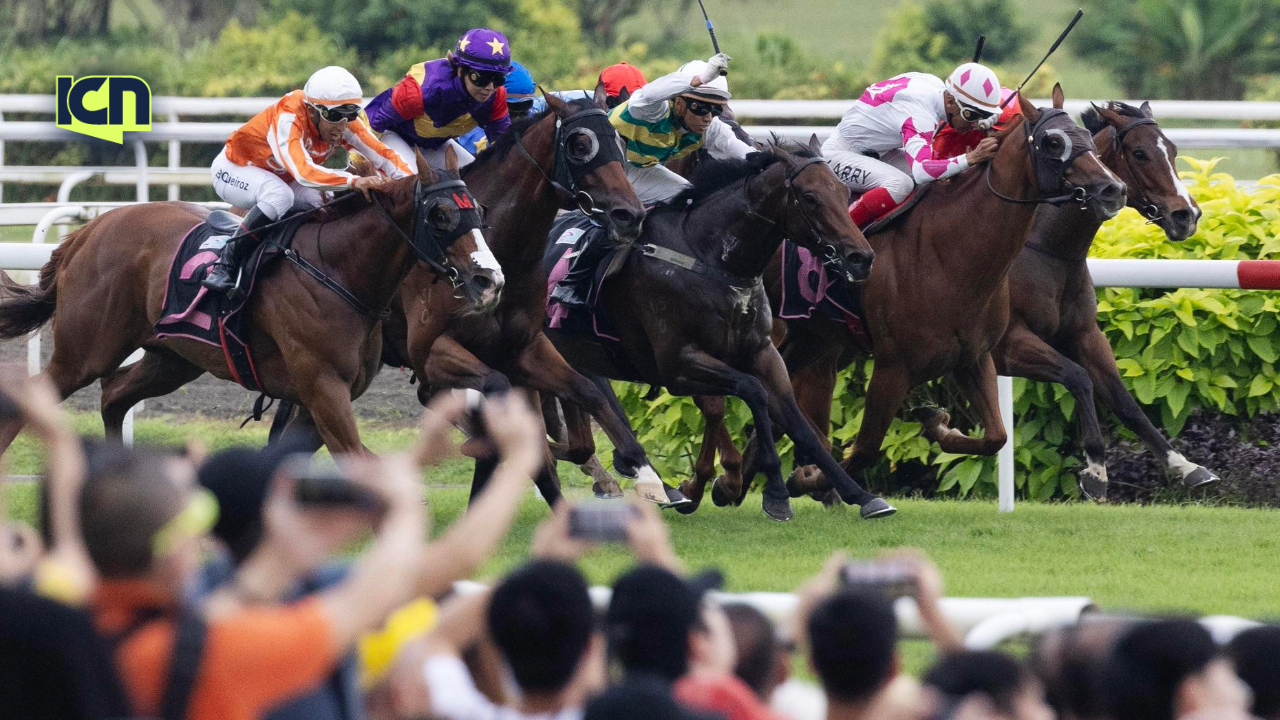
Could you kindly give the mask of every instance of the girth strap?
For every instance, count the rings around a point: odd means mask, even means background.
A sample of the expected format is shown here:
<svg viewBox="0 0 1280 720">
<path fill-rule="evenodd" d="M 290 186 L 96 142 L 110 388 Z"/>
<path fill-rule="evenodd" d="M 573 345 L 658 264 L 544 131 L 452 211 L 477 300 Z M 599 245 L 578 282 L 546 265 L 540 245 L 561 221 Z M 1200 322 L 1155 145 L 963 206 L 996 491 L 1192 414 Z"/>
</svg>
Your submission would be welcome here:
<svg viewBox="0 0 1280 720">
<path fill-rule="evenodd" d="M 688 271 L 707 275 L 723 281 L 732 286 L 743 288 L 750 288 L 760 282 L 759 278 L 745 278 L 727 272 L 717 267 L 703 262 L 693 257 L 671 249 L 651 244 L 642 244 L 638 246 L 644 256 L 653 258 L 676 266 Z"/>
</svg>

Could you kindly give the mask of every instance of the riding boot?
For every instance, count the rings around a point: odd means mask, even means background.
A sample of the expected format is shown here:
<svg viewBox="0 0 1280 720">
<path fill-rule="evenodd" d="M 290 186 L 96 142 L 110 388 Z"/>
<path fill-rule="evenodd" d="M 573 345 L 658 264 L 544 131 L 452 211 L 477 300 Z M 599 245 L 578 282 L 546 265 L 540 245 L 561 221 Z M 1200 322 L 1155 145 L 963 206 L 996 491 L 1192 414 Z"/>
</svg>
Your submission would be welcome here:
<svg viewBox="0 0 1280 720">
<path fill-rule="evenodd" d="M 583 238 L 583 246 L 571 260 L 569 271 L 557 284 L 550 296 L 551 300 L 570 307 L 584 307 L 588 304 L 592 280 L 601 261 L 615 245 L 602 237 L 593 237 L 589 234 Z"/>
<path fill-rule="evenodd" d="M 259 242 L 257 231 L 274 221 L 255 205 L 248 213 L 242 223 L 242 228 L 238 236 L 228 240 L 219 258 L 209 268 L 201 285 L 232 298 L 235 294 L 238 269 Z"/>
<path fill-rule="evenodd" d="M 848 210 L 850 218 L 860 230 L 864 230 L 877 220 L 887 215 L 898 207 L 900 203 L 895 202 L 889 191 L 883 188 L 874 188 L 865 193 L 852 204 Z"/>
</svg>

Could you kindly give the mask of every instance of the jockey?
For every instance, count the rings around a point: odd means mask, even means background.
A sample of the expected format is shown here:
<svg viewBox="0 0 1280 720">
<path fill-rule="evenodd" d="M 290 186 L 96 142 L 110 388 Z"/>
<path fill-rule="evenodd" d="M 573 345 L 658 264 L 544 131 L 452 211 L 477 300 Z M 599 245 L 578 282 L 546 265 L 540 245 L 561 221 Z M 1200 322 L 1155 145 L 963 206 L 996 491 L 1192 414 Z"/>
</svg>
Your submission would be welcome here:
<svg viewBox="0 0 1280 720">
<path fill-rule="evenodd" d="M 642 204 L 648 206 L 671 199 L 689 186 L 688 181 L 660 164 L 693 152 L 704 146 L 716 158 L 744 158 L 756 149 L 737 138 L 731 128 L 719 120 L 731 96 L 724 73 L 731 58 L 718 53 L 706 62 L 691 61 L 672 73 L 645 84 L 609 112 L 610 120 L 626 145 L 626 174 Z M 588 240 L 592 235 L 583 235 L 583 245 L 571 262 L 569 271 L 551 293 L 551 300 L 567 306 L 584 306 L 595 265 L 609 248 L 605 244 Z"/>
<path fill-rule="evenodd" d="M 259 240 L 253 232 L 295 210 L 309 209 L 322 204 L 321 190 L 352 188 L 366 192 L 383 182 L 380 177 L 362 177 L 321 166 L 339 146 L 369 158 L 382 175 L 398 178 L 414 174 L 410 166 L 378 140 L 358 117 L 362 95 L 359 83 L 346 69 L 332 65 L 313 73 L 302 90 L 294 90 L 247 122 L 232 134 L 211 168 L 215 192 L 226 202 L 249 211 L 243 220 L 244 234 L 231 240 L 202 281 L 205 287 L 228 294 L 235 287 L 236 270 Z"/>
<path fill-rule="evenodd" d="M 1000 109 L 1000 84 L 993 70 L 976 63 L 965 63 L 954 70 L 945 83 L 935 76 L 921 73 L 907 73 L 870 86 L 846 113 L 835 133 L 823 144 L 823 154 L 837 175 L 851 190 L 864 193 L 850 208 L 850 216 L 861 229 L 905 203 L 917 184 L 951 177 L 994 156 L 998 146 L 994 138 L 985 138 L 965 154 L 951 159 L 935 157 L 930 144 L 945 121 L 959 134 L 987 126 Z"/>
<path fill-rule="evenodd" d="M 934 158 L 952 158 L 966 153 L 976 147 L 981 140 L 996 132 L 1005 130 L 1021 117 L 1020 104 L 1007 99 L 1016 93 L 1008 88 L 1001 88 L 1001 102 L 1006 103 L 997 120 L 990 130 L 979 128 L 962 133 L 957 131 L 949 125 L 945 125 L 939 130 L 932 143 Z"/>
<path fill-rule="evenodd" d="M 629 99 L 633 93 L 647 83 L 647 79 L 639 69 L 625 62 L 619 62 L 604 69 L 599 75 L 597 85 L 604 88 L 607 108 L 611 110 Z M 550 93 L 563 100 L 594 99 L 594 92 L 586 90 L 571 90 Z M 531 113 L 538 113 L 546 109 L 546 99 L 540 96 L 535 101 Z"/>
<path fill-rule="evenodd" d="M 509 115 L 513 122 L 532 114 L 536 99 L 536 84 L 527 68 L 517 61 L 511 63 L 512 71 L 507 75 L 504 87 L 506 92 Z M 483 127 L 477 127 L 456 139 L 464 149 L 474 155 L 486 148 L 489 143 Z"/>
<path fill-rule="evenodd" d="M 502 33 L 486 28 L 477 28 L 464 33 L 446 58 L 415 64 L 399 83 L 375 97 L 365 109 L 373 130 L 384 133 L 382 140 L 409 162 L 413 161 L 415 146 L 433 167 L 442 167 L 446 144 L 453 146 L 461 168 L 473 161 L 474 157 L 455 140 L 479 125 L 490 143 L 505 133 L 511 124 L 505 82 L 512 69 L 510 45 Z"/>
</svg>

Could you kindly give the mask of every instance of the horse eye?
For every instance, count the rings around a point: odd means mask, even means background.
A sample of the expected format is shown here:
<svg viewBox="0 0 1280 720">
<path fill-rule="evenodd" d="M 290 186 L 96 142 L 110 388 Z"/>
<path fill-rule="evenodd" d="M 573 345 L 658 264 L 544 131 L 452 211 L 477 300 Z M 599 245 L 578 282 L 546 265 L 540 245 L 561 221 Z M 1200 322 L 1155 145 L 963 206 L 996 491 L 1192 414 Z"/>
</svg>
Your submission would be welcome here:
<svg viewBox="0 0 1280 720">
<path fill-rule="evenodd" d="M 813 205 L 818 205 L 818 200 L 815 195 L 811 192 L 805 192 L 803 195 L 805 201 Z"/>
<path fill-rule="evenodd" d="M 1061 150 L 1062 146 L 1062 142 L 1057 136 L 1052 136 L 1046 139 L 1045 144 L 1046 149 L 1055 153 Z"/>
<path fill-rule="evenodd" d="M 429 213 L 429 222 L 438 229 L 444 230 L 449 228 L 452 222 L 452 213 L 450 209 L 444 206 L 437 206 Z"/>
<path fill-rule="evenodd" d="M 1134 158 L 1140 161 L 1147 161 L 1149 157 L 1146 152 L 1142 149 L 1135 149 L 1133 152 Z"/>
</svg>

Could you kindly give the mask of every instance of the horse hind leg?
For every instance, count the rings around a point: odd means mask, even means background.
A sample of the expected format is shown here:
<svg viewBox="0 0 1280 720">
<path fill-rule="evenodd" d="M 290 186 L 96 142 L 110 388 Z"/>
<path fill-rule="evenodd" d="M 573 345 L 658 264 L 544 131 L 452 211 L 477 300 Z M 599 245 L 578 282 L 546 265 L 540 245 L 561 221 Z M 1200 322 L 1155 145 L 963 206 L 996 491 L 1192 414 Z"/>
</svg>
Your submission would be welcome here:
<svg viewBox="0 0 1280 720">
<path fill-rule="evenodd" d="M 1179 477 L 1186 489 L 1193 490 L 1219 481 L 1219 477 L 1212 471 L 1188 460 L 1173 448 L 1168 439 L 1155 427 L 1123 384 L 1110 346 L 1102 332 L 1094 327 L 1077 345 L 1077 360 L 1090 376 L 1098 399 L 1118 416 L 1122 423 L 1139 437 L 1165 468 L 1167 473 Z"/>
<path fill-rule="evenodd" d="M 973 365 L 954 370 L 954 377 L 963 395 L 978 414 L 983 427 L 983 434 L 975 438 L 954 429 L 947 428 L 945 432 L 935 433 L 934 440 L 944 452 L 958 454 L 987 456 L 996 454 L 1008 439 L 999 413 L 995 366 L 991 355 L 987 354 Z"/>
<path fill-rule="evenodd" d="M 682 514 L 689 514 L 697 510 L 703 497 L 706 485 L 714 477 L 718 432 L 723 425 L 724 413 L 724 398 L 717 396 L 695 396 L 694 402 L 702 413 L 704 420 L 704 429 L 702 443 L 693 466 L 693 477 L 679 485 L 680 492 L 691 502 L 679 508 Z M 718 507 L 730 504 L 723 494 L 723 488 L 718 498 L 713 483 L 713 500 Z"/>
<path fill-rule="evenodd" d="M 172 352 L 161 350 L 147 350 L 138 362 L 119 369 L 101 380 L 102 392 L 101 411 L 106 437 L 114 439 L 121 438 L 124 419 L 129 410 L 143 400 L 168 394 L 203 375 L 204 370 Z"/>
</svg>

